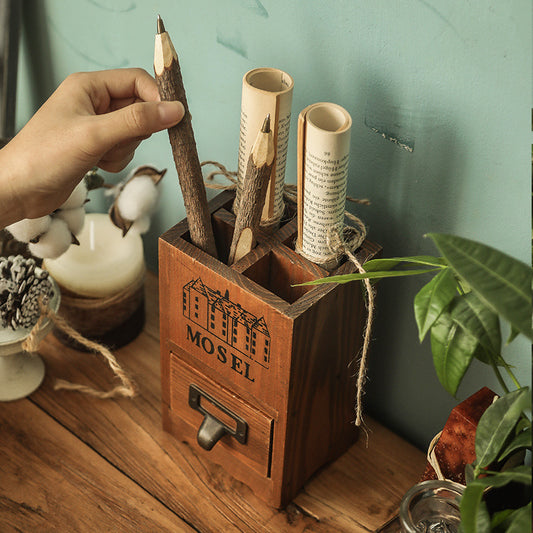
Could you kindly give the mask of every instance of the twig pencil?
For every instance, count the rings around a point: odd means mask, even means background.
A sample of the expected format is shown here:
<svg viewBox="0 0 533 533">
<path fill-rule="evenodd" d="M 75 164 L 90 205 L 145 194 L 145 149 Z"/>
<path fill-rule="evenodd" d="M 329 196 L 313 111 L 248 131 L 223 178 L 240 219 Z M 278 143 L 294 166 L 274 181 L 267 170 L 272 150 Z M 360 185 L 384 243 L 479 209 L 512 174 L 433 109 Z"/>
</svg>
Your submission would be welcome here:
<svg viewBox="0 0 533 533">
<path fill-rule="evenodd" d="M 182 192 L 192 243 L 212 256 L 217 258 L 217 251 L 207 203 L 207 198 L 193 132 L 192 124 L 185 93 L 178 58 L 171 40 L 164 27 L 162 19 L 158 15 L 154 55 L 154 69 L 161 100 L 170 101 L 179 100 L 185 108 L 185 114 L 182 120 L 176 125 L 168 129 L 169 138 Z"/>
<path fill-rule="evenodd" d="M 249 157 L 241 195 L 240 207 L 236 219 L 234 232 L 228 262 L 231 265 L 252 250 L 256 242 L 256 236 L 259 226 L 266 195 L 275 157 L 275 151 L 270 123 L 270 114 L 268 114 L 256 138 Z"/>
</svg>

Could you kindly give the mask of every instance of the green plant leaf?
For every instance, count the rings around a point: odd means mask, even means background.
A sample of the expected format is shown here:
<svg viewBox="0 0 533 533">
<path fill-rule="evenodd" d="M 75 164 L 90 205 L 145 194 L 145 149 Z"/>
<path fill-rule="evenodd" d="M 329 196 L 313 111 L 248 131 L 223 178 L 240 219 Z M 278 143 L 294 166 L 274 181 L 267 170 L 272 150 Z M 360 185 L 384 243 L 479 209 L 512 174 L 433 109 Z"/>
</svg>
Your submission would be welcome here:
<svg viewBox="0 0 533 533">
<path fill-rule="evenodd" d="M 526 417 L 522 417 L 518 422 L 516 426 L 516 429 L 515 434 L 518 434 L 526 429 L 531 431 L 531 421 Z"/>
<path fill-rule="evenodd" d="M 507 346 L 508 345 L 521 333 L 513 326 L 512 325 L 511 330 L 509 336 L 509 337 L 506 342 Z"/>
<path fill-rule="evenodd" d="M 419 339 L 421 343 L 427 333 L 443 311 L 450 303 L 456 293 L 457 287 L 452 271 L 446 268 L 441 271 L 417 293 L 414 299 L 414 309 L 415 317 L 419 332 Z"/>
<path fill-rule="evenodd" d="M 434 366 L 439 380 L 445 389 L 454 397 L 458 387 L 470 364 L 478 344 L 475 338 L 468 334 L 455 323 L 448 312 L 443 312 L 439 317 L 431 329 L 431 344 Z"/>
<path fill-rule="evenodd" d="M 483 346 L 479 344 L 474 354 L 474 358 L 478 359 L 480 361 L 485 364 L 490 365 L 492 360 L 495 365 L 500 366 L 504 366 L 506 365 L 505 361 L 500 354 L 495 355 L 494 353 L 488 350 Z"/>
<path fill-rule="evenodd" d="M 450 310 L 452 320 L 458 324 L 464 331 L 475 337 L 483 349 L 475 352 L 484 363 L 489 364 L 492 360 L 501 366 L 504 362 L 500 355 L 501 347 L 501 330 L 498 315 L 495 313 L 480 300 L 475 293 L 471 292 L 456 299 Z"/>
<path fill-rule="evenodd" d="M 465 533 L 476 533 L 487 532 L 491 530 L 490 518 L 485 504 L 482 498 L 484 491 L 487 487 L 501 487 L 513 481 L 524 483 L 529 477 L 529 485 L 531 482 L 531 470 L 527 465 L 523 465 L 514 469 L 477 479 L 467 484 L 462 497 L 460 505 L 461 517 L 461 525 Z M 512 522 L 514 513 L 503 513 L 498 518 L 498 523 L 493 523 L 494 526 L 500 525 L 505 520 L 507 529 L 509 526 L 507 520 Z M 531 531 L 530 530 L 515 530 L 518 531 Z"/>
<path fill-rule="evenodd" d="M 312 285 L 318 285 L 326 283 L 346 283 L 366 279 L 378 279 L 394 277 L 399 277 L 417 275 L 435 271 L 439 269 L 422 269 L 418 270 L 392 271 L 367 272 L 362 274 L 357 273 L 333 276 L 319 279 L 295 285 L 293 286 Z"/>
<path fill-rule="evenodd" d="M 529 448 L 531 450 L 532 444 L 531 429 L 520 432 L 503 451 L 498 457 L 498 461 L 501 461 L 516 451 Z"/>
<path fill-rule="evenodd" d="M 381 258 L 379 259 L 373 259 L 368 261 L 364 264 L 364 268 L 367 272 L 384 271 L 389 271 L 395 267 L 400 263 L 402 258 Z"/>
<path fill-rule="evenodd" d="M 445 266 L 445 261 L 441 258 L 430 256 L 411 256 L 409 257 L 383 258 L 370 260 L 364 264 L 364 267 L 367 272 L 374 271 L 383 271 L 392 269 L 401 263 L 412 263 L 422 265 L 441 267 Z"/>
<path fill-rule="evenodd" d="M 506 319 L 511 325 L 529 338 L 533 340 L 533 334 L 531 326 L 531 292 L 532 270 L 529 266 L 493 248 L 471 240 L 451 235 L 431 233 L 430 236 L 445 259 L 459 277 L 463 279 L 478 295 L 485 302 L 496 312 Z"/>
<path fill-rule="evenodd" d="M 507 533 L 510 531 L 514 531 L 515 533 L 530 532 L 531 530 L 531 502 L 529 504 L 517 509 L 507 509 L 494 513 L 491 522 L 491 530 L 495 533 Z"/>
<path fill-rule="evenodd" d="M 501 397 L 488 407 L 481 417 L 477 427 L 475 439 L 476 465 L 476 473 L 479 473 L 480 469 L 490 465 L 499 455 L 503 446 L 504 446 L 507 438 L 515 426 L 522 413 L 531 404 L 531 396 L 528 387 L 511 392 Z"/>
<path fill-rule="evenodd" d="M 513 509 L 504 509 L 506 510 L 499 511 L 493 514 L 491 518 L 491 531 L 502 532 L 506 531 L 505 522 L 513 513 Z"/>
<path fill-rule="evenodd" d="M 474 468 L 472 464 L 466 464 L 465 467 L 465 478 L 466 484 L 467 484 L 474 480 L 475 478 Z"/>
<path fill-rule="evenodd" d="M 475 482 L 482 485 L 486 488 L 491 487 L 495 488 L 504 486 L 512 482 L 514 482 L 526 485 L 531 485 L 532 479 L 531 468 L 527 465 L 521 465 L 510 469 L 499 472 L 489 472 L 489 474 L 484 477 L 476 478 Z"/>
<path fill-rule="evenodd" d="M 531 516 L 532 506 L 531 501 L 528 505 L 524 506 L 517 510 L 509 516 L 508 520 L 506 521 L 507 529 L 506 528 L 507 533 L 517 533 L 532 532 L 532 521 Z"/>
<path fill-rule="evenodd" d="M 485 488 L 483 484 L 477 482 L 480 480 L 475 480 L 467 485 L 463 493 L 460 504 L 461 520 L 461 527 L 464 533 L 485 533 L 490 531 L 490 518 L 485 504 L 482 500 L 483 492 Z"/>
</svg>

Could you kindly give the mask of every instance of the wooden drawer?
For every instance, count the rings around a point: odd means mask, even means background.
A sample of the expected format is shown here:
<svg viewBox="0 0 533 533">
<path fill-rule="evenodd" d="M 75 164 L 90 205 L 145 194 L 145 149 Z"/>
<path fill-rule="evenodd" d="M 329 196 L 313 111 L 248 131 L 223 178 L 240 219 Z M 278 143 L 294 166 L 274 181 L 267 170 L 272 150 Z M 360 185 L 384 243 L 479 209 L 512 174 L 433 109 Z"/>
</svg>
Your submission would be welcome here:
<svg viewBox="0 0 533 533">
<path fill-rule="evenodd" d="M 170 407 L 173 415 L 179 417 L 197 433 L 204 419 L 204 414 L 190 406 L 191 387 L 201 408 L 214 417 L 233 429 L 237 429 L 236 418 L 246 423 L 246 435 L 243 443 L 239 442 L 234 436 L 225 434 L 216 445 L 218 455 L 224 451 L 265 477 L 270 477 L 271 450 L 274 425 L 273 419 L 261 411 L 250 405 L 241 398 L 204 375 L 187 363 L 171 352 L 170 357 Z M 210 399 L 221 404 L 222 409 L 216 406 Z M 236 416 L 231 416 L 228 411 Z"/>
</svg>

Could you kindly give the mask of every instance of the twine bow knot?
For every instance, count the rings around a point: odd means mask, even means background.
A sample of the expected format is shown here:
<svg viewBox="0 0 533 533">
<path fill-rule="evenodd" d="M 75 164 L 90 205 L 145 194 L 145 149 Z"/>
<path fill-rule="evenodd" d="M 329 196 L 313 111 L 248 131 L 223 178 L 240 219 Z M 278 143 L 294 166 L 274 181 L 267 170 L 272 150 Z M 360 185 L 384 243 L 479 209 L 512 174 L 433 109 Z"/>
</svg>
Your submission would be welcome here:
<svg viewBox="0 0 533 533">
<path fill-rule="evenodd" d="M 133 382 L 119 364 L 115 357 L 107 347 L 101 344 L 86 338 L 69 325 L 67 321 L 62 317 L 58 315 L 49 307 L 47 299 L 41 297 L 39 300 L 40 316 L 22 345 L 23 350 L 32 353 L 37 352 L 40 342 L 38 333 L 45 320 L 48 319 L 52 321 L 56 327 L 71 338 L 90 350 L 90 351 L 101 355 L 107 363 L 113 372 L 115 376 L 119 378 L 121 384 L 106 392 L 98 390 L 86 385 L 72 383 L 61 379 L 56 380 L 53 390 L 59 390 L 63 389 L 81 392 L 101 399 L 114 398 L 112 397 L 122 396 L 130 398 L 136 395 L 136 389 Z"/>
</svg>

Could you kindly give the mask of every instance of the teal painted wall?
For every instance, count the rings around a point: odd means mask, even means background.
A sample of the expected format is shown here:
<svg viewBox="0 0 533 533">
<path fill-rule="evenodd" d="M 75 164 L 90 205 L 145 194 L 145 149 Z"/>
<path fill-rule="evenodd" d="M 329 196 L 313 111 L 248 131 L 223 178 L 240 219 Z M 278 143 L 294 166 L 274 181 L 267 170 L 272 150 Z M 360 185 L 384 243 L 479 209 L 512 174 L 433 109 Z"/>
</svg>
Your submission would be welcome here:
<svg viewBox="0 0 533 533">
<path fill-rule="evenodd" d="M 373 204 L 354 211 L 368 223 L 371 238 L 383 245 L 386 256 L 418 254 L 435 251 L 423 236 L 428 231 L 451 232 L 486 242 L 529 263 L 531 210 L 530 191 L 532 12 L 530 0 L 448 0 L 334 0 L 312 1 L 267 0 L 142 0 L 25 0 L 23 43 L 21 52 L 17 122 L 20 128 L 46 96 L 71 72 L 138 65 L 151 72 L 156 15 L 160 13 L 179 53 L 201 159 L 214 159 L 236 169 L 242 75 L 257 66 L 276 66 L 292 74 L 295 84 L 287 181 L 295 182 L 296 119 L 300 110 L 312 102 L 327 100 L 343 105 L 353 117 L 349 195 L 370 198 Z M 429 347 L 418 343 L 411 307 L 412 297 L 422 281 L 382 282 L 366 396 L 366 410 L 423 448 L 444 423 L 455 401 L 443 391 L 434 374 Z M 156 267 L 157 236 L 185 215 L 166 133 L 159 133 L 142 144 L 132 165 L 149 163 L 170 169 L 165 179 L 163 201 L 144 244 L 150 266 Z M 512 345 L 518 372 L 524 382 L 530 381 L 530 347 L 524 342 Z M 461 400 L 487 382 L 498 388 L 485 371 L 476 365 L 459 392 Z M 402 139 L 414 148 L 411 153 L 378 135 L 373 128 Z M 95 197 L 92 208 L 103 209 L 102 201 Z"/>
</svg>

